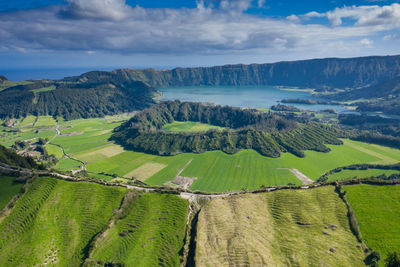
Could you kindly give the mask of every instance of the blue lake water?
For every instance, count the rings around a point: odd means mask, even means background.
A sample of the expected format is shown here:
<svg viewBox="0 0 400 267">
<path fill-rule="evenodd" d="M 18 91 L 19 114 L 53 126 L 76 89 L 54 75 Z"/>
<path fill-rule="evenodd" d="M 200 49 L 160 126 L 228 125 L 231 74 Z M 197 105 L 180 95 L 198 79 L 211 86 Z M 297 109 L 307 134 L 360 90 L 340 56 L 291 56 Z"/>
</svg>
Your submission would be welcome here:
<svg viewBox="0 0 400 267">
<path fill-rule="evenodd" d="M 160 100 L 175 100 L 195 102 L 208 102 L 223 105 L 251 108 L 268 108 L 282 100 L 288 98 L 313 99 L 312 94 L 306 91 L 292 91 L 279 89 L 273 86 L 191 86 L 189 87 L 172 87 L 159 89 L 162 93 Z M 344 107 L 336 105 L 312 105 L 290 104 L 299 108 L 316 111 L 327 109 L 335 109 L 338 111 L 342 111 L 346 110 Z"/>
</svg>

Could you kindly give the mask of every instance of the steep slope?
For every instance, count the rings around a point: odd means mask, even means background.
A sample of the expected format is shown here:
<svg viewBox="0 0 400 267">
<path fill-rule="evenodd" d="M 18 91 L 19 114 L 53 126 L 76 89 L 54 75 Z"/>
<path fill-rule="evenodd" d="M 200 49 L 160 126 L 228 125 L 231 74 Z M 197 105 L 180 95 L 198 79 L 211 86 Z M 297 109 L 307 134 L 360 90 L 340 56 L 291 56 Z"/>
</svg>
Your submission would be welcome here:
<svg viewBox="0 0 400 267">
<path fill-rule="evenodd" d="M 25 168 L 37 168 L 36 164 L 32 158 L 23 157 L 18 155 L 14 152 L 8 149 L 1 145 L 0 146 L 0 164 L 2 163 L 8 165 Z"/>
<path fill-rule="evenodd" d="M 106 82 L 91 82 L 85 81 L 75 82 L 53 81 L 43 80 L 35 81 L 31 84 L 20 85 L 8 88 L 0 92 L 0 118 L 15 117 L 24 117 L 30 114 L 35 115 L 50 115 L 54 117 L 62 117 L 68 120 L 80 118 L 99 117 L 146 108 L 154 102 L 152 98 L 157 91 L 141 82 L 129 80 L 121 80 L 111 79 Z"/>
<path fill-rule="evenodd" d="M 104 72 L 90 72 L 77 77 L 66 78 L 65 81 L 80 81 L 84 80 L 97 81 L 102 81 L 110 79 L 110 77 L 117 77 L 120 79 L 128 79 L 142 81 L 156 88 L 174 86 L 213 85 L 280 85 L 319 88 L 323 87 L 332 88 L 357 88 L 380 83 L 392 79 L 400 74 L 400 56 L 385 56 L 381 57 L 337 58 L 317 59 L 274 63 L 270 64 L 230 65 L 210 67 L 188 68 L 178 68 L 171 70 L 165 70 L 159 71 L 154 69 L 136 70 L 127 69 L 117 70 L 110 73 Z"/>
<path fill-rule="evenodd" d="M 333 187 L 322 187 L 316 189 L 295 191 L 285 190 L 261 194 L 250 194 L 216 199 L 211 201 L 200 211 L 197 228 L 196 249 L 195 261 L 197 266 L 357 266 L 364 266 L 363 260 L 364 256 L 356 237 L 352 234 L 346 214 L 347 210 L 345 205 L 335 192 Z"/>
<path fill-rule="evenodd" d="M 40 177 L 35 180 L 28 190 L 17 202 L 10 215 L 3 220 L 0 225 L 0 266 L 80 266 L 87 252 L 87 246 L 97 233 L 103 230 L 113 215 L 113 210 L 118 209 L 124 194 L 126 190 L 122 188 L 105 186 L 83 182 L 77 183 L 68 182 L 46 177 Z"/>
</svg>

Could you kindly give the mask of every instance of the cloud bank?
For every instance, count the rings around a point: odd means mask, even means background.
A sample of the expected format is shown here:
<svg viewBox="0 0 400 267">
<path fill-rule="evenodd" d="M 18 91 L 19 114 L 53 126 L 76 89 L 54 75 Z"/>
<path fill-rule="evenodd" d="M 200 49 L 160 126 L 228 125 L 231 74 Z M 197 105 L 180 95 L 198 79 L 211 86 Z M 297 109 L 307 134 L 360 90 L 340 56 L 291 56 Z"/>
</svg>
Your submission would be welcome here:
<svg viewBox="0 0 400 267">
<path fill-rule="evenodd" d="M 289 51 L 300 53 L 311 51 L 349 50 L 370 49 L 374 47 L 373 37 L 382 33 L 386 41 L 395 39 L 396 34 L 389 32 L 400 28 L 400 4 L 395 4 L 384 6 L 355 6 L 338 8 L 325 13 L 312 12 L 301 15 L 293 15 L 287 18 L 270 18 L 247 14 L 245 11 L 252 7 L 262 7 L 266 1 L 237 0 L 197 1 L 197 8 L 167 9 L 146 9 L 139 6 L 133 7 L 126 4 L 124 0 L 67 0 L 68 6 L 51 6 L 47 8 L 0 13 L 0 51 L 18 51 L 26 53 L 32 51 L 86 51 L 92 53 L 99 51 L 103 52 L 125 54 L 152 54 L 165 53 L 178 55 L 197 54 L 204 55 L 242 53 L 273 53 Z M 309 21 L 316 18 L 327 21 L 327 23 L 313 23 Z"/>
</svg>

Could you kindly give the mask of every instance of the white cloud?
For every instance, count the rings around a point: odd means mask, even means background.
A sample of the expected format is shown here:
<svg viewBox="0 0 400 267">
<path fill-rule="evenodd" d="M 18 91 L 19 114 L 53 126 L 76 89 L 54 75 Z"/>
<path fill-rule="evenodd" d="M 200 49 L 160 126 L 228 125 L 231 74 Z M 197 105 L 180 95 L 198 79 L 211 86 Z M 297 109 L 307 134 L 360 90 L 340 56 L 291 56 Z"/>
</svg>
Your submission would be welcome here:
<svg viewBox="0 0 400 267">
<path fill-rule="evenodd" d="M 388 34 L 390 35 L 386 35 L 383 37 L 383 41 L 384 39 L 385 41 L 398 39 L 400 37 L 396 34 Z"/>
<path fill-rule="evenodd" d="M 283 19 L 266 18 L 247 14 L 243 12 L 251 6 L 252 0 L 220 0 L 216 6 L 217 1 L 197 1 L 197 8 L 169 9 L 150 9 L 127 6 L 124 0 L 69 0 L 69 6 L 54 6 L 47 8 L 4 13 L 0 13 L 0 51 L 20 49 L 18 50 L 79 51 L 106 52 L 124 54 L 178 54 L 182 55 L 203 54 L 216 54 L 220 55 L 232 53 L 265 54 L 272 54 L 283 51 L 297 54 L 313 53 L 330 54 L 342 51 L 360 51 L 373 45 L 373 35 L 394 27 L 397 10 L 400 6 L 393 4 L 387 8 L 374 6 L 370 7 L 346 7 L 325 13 L 311 12 L 301 16 L 293 15 Z M 319 24 L 302 24 L 300 20 L 312 17 L 327 17 L 335 27 Z M 342 18 L 356 18 L 355 26 L 342 26 Z M 385 21 L 371 27 L 371 22 L 378 18 Z"/>
<path fill-rule="evenodd" d="M 373 41 L 367 38 L 362 38 L 364 39 L 360 40 L 360 43 L 367 48 L 371 48 L 373 47 L 372 44 L 373 46 Z"/>
<path fill-rule="evenodd" d="M 65 0 L 69 3 L 67 7 L 61 11 L 61 14 L 75 18 L 90 19 L 108 19 L 119 20 L 123 19 L 127 17 L 131 11 L 131 7 L 125 4 L 125 0 Z"/>
</svg>

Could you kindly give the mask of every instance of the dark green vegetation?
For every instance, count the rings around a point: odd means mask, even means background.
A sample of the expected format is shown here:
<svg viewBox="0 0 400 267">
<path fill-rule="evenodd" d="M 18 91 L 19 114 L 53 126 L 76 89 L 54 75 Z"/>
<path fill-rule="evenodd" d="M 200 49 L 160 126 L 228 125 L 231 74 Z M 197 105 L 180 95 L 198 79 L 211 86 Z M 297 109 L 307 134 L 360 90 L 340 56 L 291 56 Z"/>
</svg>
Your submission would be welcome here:
<svg viewBox="0 0 400 267">
<path fill-rule="evenodd" d="M 301 124 L 270 113 L 261 113 L 256 111 L 237 108 L 206 105 L 199 103 L 182 103 L 178 101 L 167 101 L 137 114 L 130 120 L 116 129 L 112 139 L 129 149 L 137 151 L 161 155 L 172 155 L 187 152 L 201 153 L 206 151 L 221 150 L 230 154 L 236 153 L 242 149 L 254 149 L 264 156 L 273 157 L 279 157 L 282 152 L 288 152 L 300 157 L 304 157 L 304 150 L 313 150 L 321 152 L 327 152 L 331 151 L 323 144 L 343 144 L 337 138 L 345 134 L 334 128 L 326 125 L 314 123 Z M 173 133 L 161 130 L 164 125 L 171 123 L 175 121 L 187 121 L 200 122 L 227 128 L 223 131 L 211 130 L 204 133 Z"/>
<path fill-rule="evenodd" d="M 104 228 L 113 214 L 113 209 L 117 209 L 126 190 L 121 188 L 104 186 L 86 183 L 74 183 L 43 177 L 35 180 L 28 190 L 17 202 L 10 215 L 3 220 L 0 225 L 0 266 L 28 266 L 41 265 L 78 266 L 85 257 L 88 244 L 98 232 Z"/>
<path fill-rule="evenodd" d="M 36 80 L 29 84 L 19 85 L 10 87 L 0 92 L 0 118 L 16 118 L 25 117 L 29 115 L 49 115 L 55 117 L 62 117 L 68 120 L 80 118 L 99 117 L 121 113 L 145 108 L 154 102 L 152 98 L 157 91 L 141 82 L 132 80 L 127 77 L 116 76 L 111 73 L 95 73 L 98 80 L 105 75 L 108 77 L 95 82 L 93 79 L 81 79 L 76 81 L 62 80 L 58 81 L 40 80 Z"/>
<path fill-rule="evenodd" d="M 22 157 L 18 155 L 14 152 L 4 147 L 5 146 L 0 145 L 0 163 L 13 166 L 27 168 L 35 168 L 39 167 L 37 165 L 32 158 L 26 157 Z"/>
<path fill-rule="evenodd" d="M 17 182 L 15 178 L 15 177 L 6 176 L 0 175 L 0 212 L 3 208 L 7 207 L 6 206 L 12 198 L 20 192 L 23 186 L 23 183 Z"/>
<path fill-rule="evenodd" d="M 379 178 L 386 180 L 400 179 L 400 163 L 390 165 L 370 164 L 365 163 L 363 164 L 354 164 L 349 166 L 339 167 L 332 170 L 324 174 L 319 178 L 318 178 L 317 182 L 323 182 L 329 180 L 340 180 L 348 178 L 352 178 L 356 177 L 361 178 L 366 178 L 379 176 Z"/>
<path fill-rule="evenodd" d="M 97 262 L 103 264 L 109 263 L 120 264 L 127 266 L 179 266 L 180 262 L 179 252 L 183 248 L 184 244 L 186 218 L 188 209 L 188 202 L 175 195 L 153 193 L 155 194 L 144 194 L 134 197 L 128 202 L 117 218 L 115 224 L 98 238 L 95 243 L 87 263 Z"/>
<path fill-rule="evenodd" d="M 400 250 L 400 240 L 399 236 L 400 228 L 400 213 L 399 209 L 400 203 L 400 185 L 388 186 L 366 185 L 355 185 L 353 186 L 346 186 L 342 188 L 346 193 L 347 198 L 354 212 L 359 225 L 363 240 L 371 249 L 380 253 L 384 259 L 389 253 L 395 252 Z"/>
<path fill-rule="evenodd" d="M 2 75 L 0 75 L 0 84 L 4 83 L 4 82 L 8 81 L 6 77 Z"/>
<path fill-rule="evenodd" d="M 95 79 L 95 81 L 100 81 L 110 75 L 126 76 L 133 80 L 142 81 L 153 87 L 158 88 L 173 86 L 218 85 L 231 85 L 235 86 L 246 85 L 281 85 L 324 89 L 325 88 L 356 88 L 380 83 L 396 77 L 400 74 L 400 56 L 385 56 L 383 57 L 372 57 L 350 58 L 346 59 L 334 58 L 319 59 L 285 62 L 271 63 L 273 64 L 230 65 L 211 67 L 187 68 L 178 68 L 171 70 L 158 71 L 154 69 L 136 70 L 127 69 L 121 70 L 117 70 L 108 74 L 104 74 L 104 72 L 93 72 L 69 79 L 75 81 L 82 79 Z"/>
</svg>

